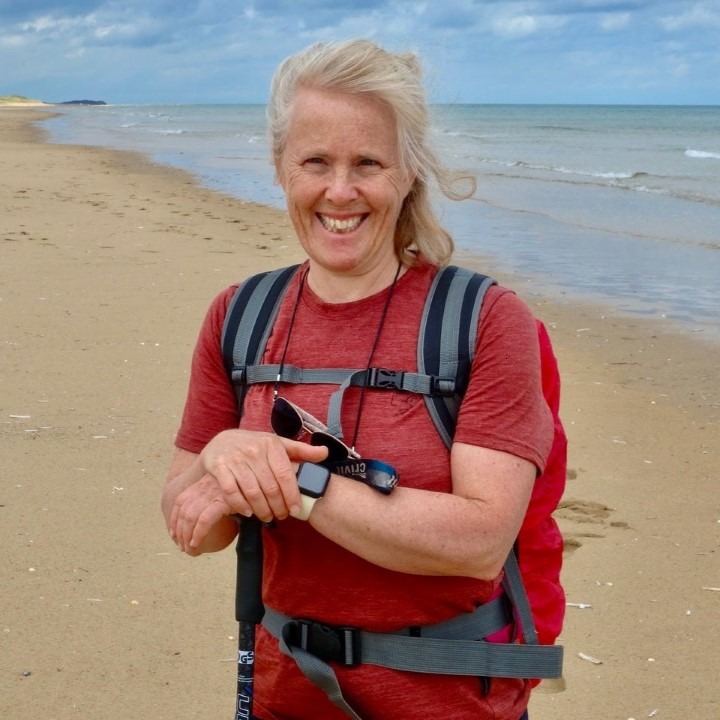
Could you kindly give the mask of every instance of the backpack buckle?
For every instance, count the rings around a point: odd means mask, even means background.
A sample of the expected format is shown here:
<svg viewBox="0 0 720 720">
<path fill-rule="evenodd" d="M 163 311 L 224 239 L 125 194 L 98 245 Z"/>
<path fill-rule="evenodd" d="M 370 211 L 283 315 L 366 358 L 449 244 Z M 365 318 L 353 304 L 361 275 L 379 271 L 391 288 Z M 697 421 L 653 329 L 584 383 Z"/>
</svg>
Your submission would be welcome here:
<svg viewBox="0 0 720 720">
<path fill-rule="evenodd" d="M 297 647 L 326 662 L 336 662 L 346 667 L 350 667 L 360 664 L 361 660 L 360 643 L 360 629 L 355 627 L 333 626 L 325 625 L 311 620 L 301 619 L 294 619 L 284 625 L 282 635 L 287 645 Z"/>
<path fill-rule="evenodd" d="M 246 372 L 246 366 L 237 366 L 237 365 L 232 368 L 230 375 L 231 381 L 234 385 L 242 385 L 246 384 L 247 375 Z"/>
<path fill-rule="evenodd" d="M 453 377 L 448 377 L 430 376 L 430 394 L 434 396 L 445 397 L 450 397 L 456 394 L 456 379 Z"/>
<path fill-rule="evenodd" d="M 402 384 L 405 372 L 401 371 L 396 371 L 383 368 L 369 368 L 368 371 L 366 386 L 385 389 L 389 389 L 402 390 Z"/>
</svg>

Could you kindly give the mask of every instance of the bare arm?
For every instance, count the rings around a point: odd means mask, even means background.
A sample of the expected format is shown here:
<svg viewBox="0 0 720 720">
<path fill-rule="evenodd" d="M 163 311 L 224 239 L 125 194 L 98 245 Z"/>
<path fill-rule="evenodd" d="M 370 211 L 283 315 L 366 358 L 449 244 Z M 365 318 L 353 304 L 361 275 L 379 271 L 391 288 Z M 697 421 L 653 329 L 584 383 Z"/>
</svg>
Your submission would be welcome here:
<svg viewBox="0 0 720 720">
<path fill-rule="evenodd" d="M 453 492 L 449 494 L 398 487 L 391 496 L 385 497 L 355 481 L 333 475 L 324 498 L 316 504 L 310 518 L 311 524 L 328 538 L 369 561 L 388 569 L 415 574 L 465 576 L 491 580 L 497 576 L 516 538 L 528 504 L 536 474 L 536 467 L 530 462 L 506 453 L 456 442 L 452 449 L 451 459 Z"/>
</svg>

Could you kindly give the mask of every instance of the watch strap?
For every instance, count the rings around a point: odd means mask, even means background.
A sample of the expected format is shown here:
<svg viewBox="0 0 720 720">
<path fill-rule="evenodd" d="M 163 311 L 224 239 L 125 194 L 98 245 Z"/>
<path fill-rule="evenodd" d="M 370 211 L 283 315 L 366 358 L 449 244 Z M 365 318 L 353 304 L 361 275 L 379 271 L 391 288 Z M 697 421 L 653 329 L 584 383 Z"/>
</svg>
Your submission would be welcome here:
<svg viewBox="0 0 720 720">
<path fill-rule="evenodd" d="M 314 498 L 301 493 L 300 497 L 301 499 L 300 510 L 294 517 L 300 520 L 307 521 L 309 518 L 315 504 L 319 498 Z"/>
</svg>

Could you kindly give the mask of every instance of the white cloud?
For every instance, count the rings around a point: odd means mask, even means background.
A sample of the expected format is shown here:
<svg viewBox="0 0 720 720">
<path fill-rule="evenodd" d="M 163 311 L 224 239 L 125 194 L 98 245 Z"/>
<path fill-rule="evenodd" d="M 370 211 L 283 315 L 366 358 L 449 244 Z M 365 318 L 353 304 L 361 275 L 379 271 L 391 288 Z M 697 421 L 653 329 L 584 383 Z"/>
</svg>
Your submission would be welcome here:
<svg viewBox="0 0 720 720">
<path fill-rule="evenodd" d="M 57 17 L 48 15 L 38 17 L 30 21 L 20 24 L 19 27 L 22 32 L 41 34 L 53 34 L 57 32 L 63 32 L 77 27 L 83 24 L 82 20 L 77 18 Z"/>
<path fill-rule="evenodd" d="M 507 36 L 521 36 L 533 34 L 537 29 L 537 23 L 535 17 L 528 15 L 513 16 L 515 17 L 498 18 L 493 23 L 493 29 L 497 34 Z"/>
<path fill-rule="evenodd" d="M 510 16 L 503 16 L 497 17 L 493 20 L 491 25 L 494 33 L 499 36 L 506 37 L 523 37 L 546 31 L 555 30 L 566 24 L 567 20 L 566 16 L 557 16 L 522 14 Z"/>
<path fill-rule="evenodd" d="M 681 59 L 673 62 L 670 69 L 672 75 L 677 78 L 681 78 L 687 76 L 690 70 L 690 64 Z"/>
<path fill-rule="evenodd" d="M 720 27 L 720 13 L 717 2 L 710 3 L 703 2 L 695 4 L 686 11 L 675 15 L 667 15 L 660 18 L 659 23 L 666 31 L 671 32 L 697 27 L 699 28 Z"/>
<path fill-rule="evenodd" d="M 8 35 L 6 36 L 0 36 L 0 47 L 9 48 L 18 48 L 28 43 L 26 36 L 18 35 Z"/>
<path fill-rule="evenodd" d="M 620 13 L 611 13 L 603 14 L 600 19 L 600 28 L 607 32 L 612 32 L 624 29 L 630 24 L 631 18 L 631 14 L 628 12 L 624 12 Z"/>
<path fill-rule="evenodd" d="M 358 36 L 371 37 L 390 49 L 419 51 L 434 102 L 579 102 L 590 101 L 719 102 L 716 79 L 720 74 L 720 58 L 716 39 L 720 8 L 718 0 L 486 0 L 306 0 L 202 0 L 198 3 L 176 0 L 22 0 L 7 4 L 0 1 L 0 68 L 12 67 L 12 73 L 0 73 L 0 89 L 48 99 L 92 95 L 114 102 L 264 102 L 271 73 L 283 57 L 313 42 Z M 638 79 L 657 93 L 638 94 Z M 187 83 L 187 67 L 192 68 L 194 82 Z"/>
</svg>

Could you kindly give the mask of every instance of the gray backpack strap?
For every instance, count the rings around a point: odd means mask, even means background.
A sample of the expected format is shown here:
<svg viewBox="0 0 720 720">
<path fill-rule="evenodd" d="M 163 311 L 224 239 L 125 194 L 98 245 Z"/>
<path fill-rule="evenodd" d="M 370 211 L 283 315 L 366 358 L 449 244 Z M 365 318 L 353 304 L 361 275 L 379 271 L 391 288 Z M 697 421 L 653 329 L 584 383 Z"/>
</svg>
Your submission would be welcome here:
<svg viewBox="0 0 720 720">
<path fill-rule="evenodd" d="M 530 604 L 522 577 L 515 550 L 511 550 L 503 568 L 504 572 L 503 587 L 512 604 L 514 610 L 516 623 L 516 636 L 519 629 L 527 645 L 538 645 L 538 638 Z"/>
<path fill-rule="evenodd" d="M 225 367 L 235 387 L 239 414 L 241 414 L 248 383 L 247 373 L 248 367 L 259 364 L 263 354 L 281 303 L 290 281 L 300 265 L 296 265 L 256 275 L 249 278 L 239 286 L 227 309 L 221 337 L 221 345 Z"/>
<path fill-rule="evenodd" d="M 433 376 L 445 382 L 453 381 L 454 393 L 426 395 L 424 399 L 429 413 L 446 446 L 451 447 L 460 400 L 466 389 L 475 348 L 479 315 L 487 288 L 497 283 L 491 278 L 457 266 L 448 266 L 439 270 L 433 280 L 426 302 L 422 318 L 418 346 L 418 373 Z"/>
<path fill-rule="evenodd" d="M 329 663 L 334 662 L 349 667 L 362 663 L 372 664 L 410 672 L 484 677 L 533 678 L 561 677 L 563 647 L 484 642 L 482 638 L 497 632 L 512 622 L 512 616 L 502 596 L 470 612 L 436 625 L 405 629 L 390 633 L 375 633 L 349 627 L 335 627 L 305 619 L 295 620 L 267 607 L 262 625 L 279 641 L 282 651 L 295 659 L 300 669 L 308 679 L 326 692 L 334 704 L 342 709 L 352 718 L 357 716 L 342 695 L 336 675 Z"/>
<path fill-rule="evenodd" d="M 418 369 L 420 373 L 456 379 L 455 393 L 451 395 L 425 395 L 425 401 L 430 415 L 447 448 L 451 447 L 460 402 L 467 387 L 477 339 L 477 331 L 482 304 L 488 288 L 497 283 L 491 278 L 457 266 L 448 266 L 439 270 L 433 280 L 424 310 L 418 346 Z M 515 552 L 511 550 L 504 567 L 504 588 L 514 607 L 517 625 L 528 645 L 537 645 L 538 641 L 530 604 L 525 589 Z"/>
</svg>

